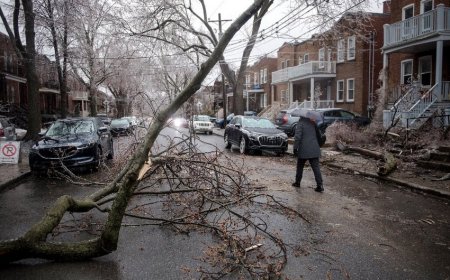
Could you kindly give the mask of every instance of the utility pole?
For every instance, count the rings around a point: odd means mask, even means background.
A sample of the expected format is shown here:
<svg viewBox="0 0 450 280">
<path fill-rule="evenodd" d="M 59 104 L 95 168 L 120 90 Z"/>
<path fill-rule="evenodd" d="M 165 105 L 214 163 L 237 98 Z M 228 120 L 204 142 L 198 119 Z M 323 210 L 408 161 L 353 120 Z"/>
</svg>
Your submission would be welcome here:
<svg viewBox="0 0 450 280">
<path fill-rule="evenodd" d="M 222 92 L 223 102 L 223 113 L 224 121 L 222 127 L 224 129 L 227 124 L 227 96 L 225 82 L 225 76 L 222 70 L 222 88 L 223 94 Z M 231 20 L 222 20 L 221 17 L 221 13 L 219 13 L 218 16 L 218 20 L 207 20 L 210 22 L 218 22 L 219 24 L 219 41 L 223 34 L 222 31 L 222 21 L 233 21 Z M 224 63 L 224 61 L 220 61 L 219 63 Z"/>
</svg>

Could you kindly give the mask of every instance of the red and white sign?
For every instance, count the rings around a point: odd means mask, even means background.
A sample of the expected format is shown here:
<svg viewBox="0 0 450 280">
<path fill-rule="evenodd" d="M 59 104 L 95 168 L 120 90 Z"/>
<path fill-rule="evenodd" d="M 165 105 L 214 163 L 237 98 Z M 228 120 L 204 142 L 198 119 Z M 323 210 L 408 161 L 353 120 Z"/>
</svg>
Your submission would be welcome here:
<svg viewBox="0 0 450 280">
<path fill-rule="evenodd" d="M 20 147 L 20 142 L 18 141 L 0 141 L 0 163 L 17 164 L 19 159 Z"/>
</svg>

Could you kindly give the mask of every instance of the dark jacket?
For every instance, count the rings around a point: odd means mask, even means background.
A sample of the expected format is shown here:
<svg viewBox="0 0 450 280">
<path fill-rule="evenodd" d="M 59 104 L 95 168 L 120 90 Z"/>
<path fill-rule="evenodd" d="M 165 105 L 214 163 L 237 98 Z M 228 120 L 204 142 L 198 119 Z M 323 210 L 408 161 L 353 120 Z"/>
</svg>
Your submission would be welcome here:
<svg viewBox="0 0 450 280">
<path fill-rule="evenodd" d="M 320 147 L 317 139 L 315 127 L 316 124 L 308 118 L 301 117 L 298 122 L 297 127 L 296 125 L 294 148 L 298 149 L 298 157 L 303 159 L 318 158 L 320 157 Z"/>
</svg>

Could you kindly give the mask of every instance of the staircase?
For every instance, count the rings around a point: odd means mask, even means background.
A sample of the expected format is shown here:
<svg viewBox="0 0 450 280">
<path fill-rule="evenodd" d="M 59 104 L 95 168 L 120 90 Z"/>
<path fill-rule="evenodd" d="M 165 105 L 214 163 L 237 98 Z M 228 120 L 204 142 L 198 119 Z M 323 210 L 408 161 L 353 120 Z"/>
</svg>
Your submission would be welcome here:
<svg viewBox="0 0 450 280">
<path fill-rule="evenodd" d="M 394 104 L 390 110 L 384 110 L 383 123 L 385 128 L 389 127 L 390 123 L 399 121 L 400 125 L 409 129 L 418 129 L 431 117 L 436 115 L 441 109 L 450 108 L 450 82 L 447 81 L 440 84 L 436 84 L 431 88 L 424 92 L 419 86 L 414 85 Z"/>
</svg>

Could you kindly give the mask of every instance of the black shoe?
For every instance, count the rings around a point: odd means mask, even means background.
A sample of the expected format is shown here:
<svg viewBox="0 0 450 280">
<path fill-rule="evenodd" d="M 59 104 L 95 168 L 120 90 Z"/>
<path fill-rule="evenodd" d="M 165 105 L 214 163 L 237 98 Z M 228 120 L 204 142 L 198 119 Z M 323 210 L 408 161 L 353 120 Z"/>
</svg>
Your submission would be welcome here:
<svg viewBox="0 0 450 280">
<path fill-rule="evenodd" d="M 293 185 L 291 186 L 299 188 L 300 187 L 300 183 L 295 182 L 291 184 Z"/>
<path fill-rule="evenodd" d="M 323 192 L 324 190 L 324 189 L 322 185 L 318 185 L 314 190 L 317 192 Z"/>
</svg>

